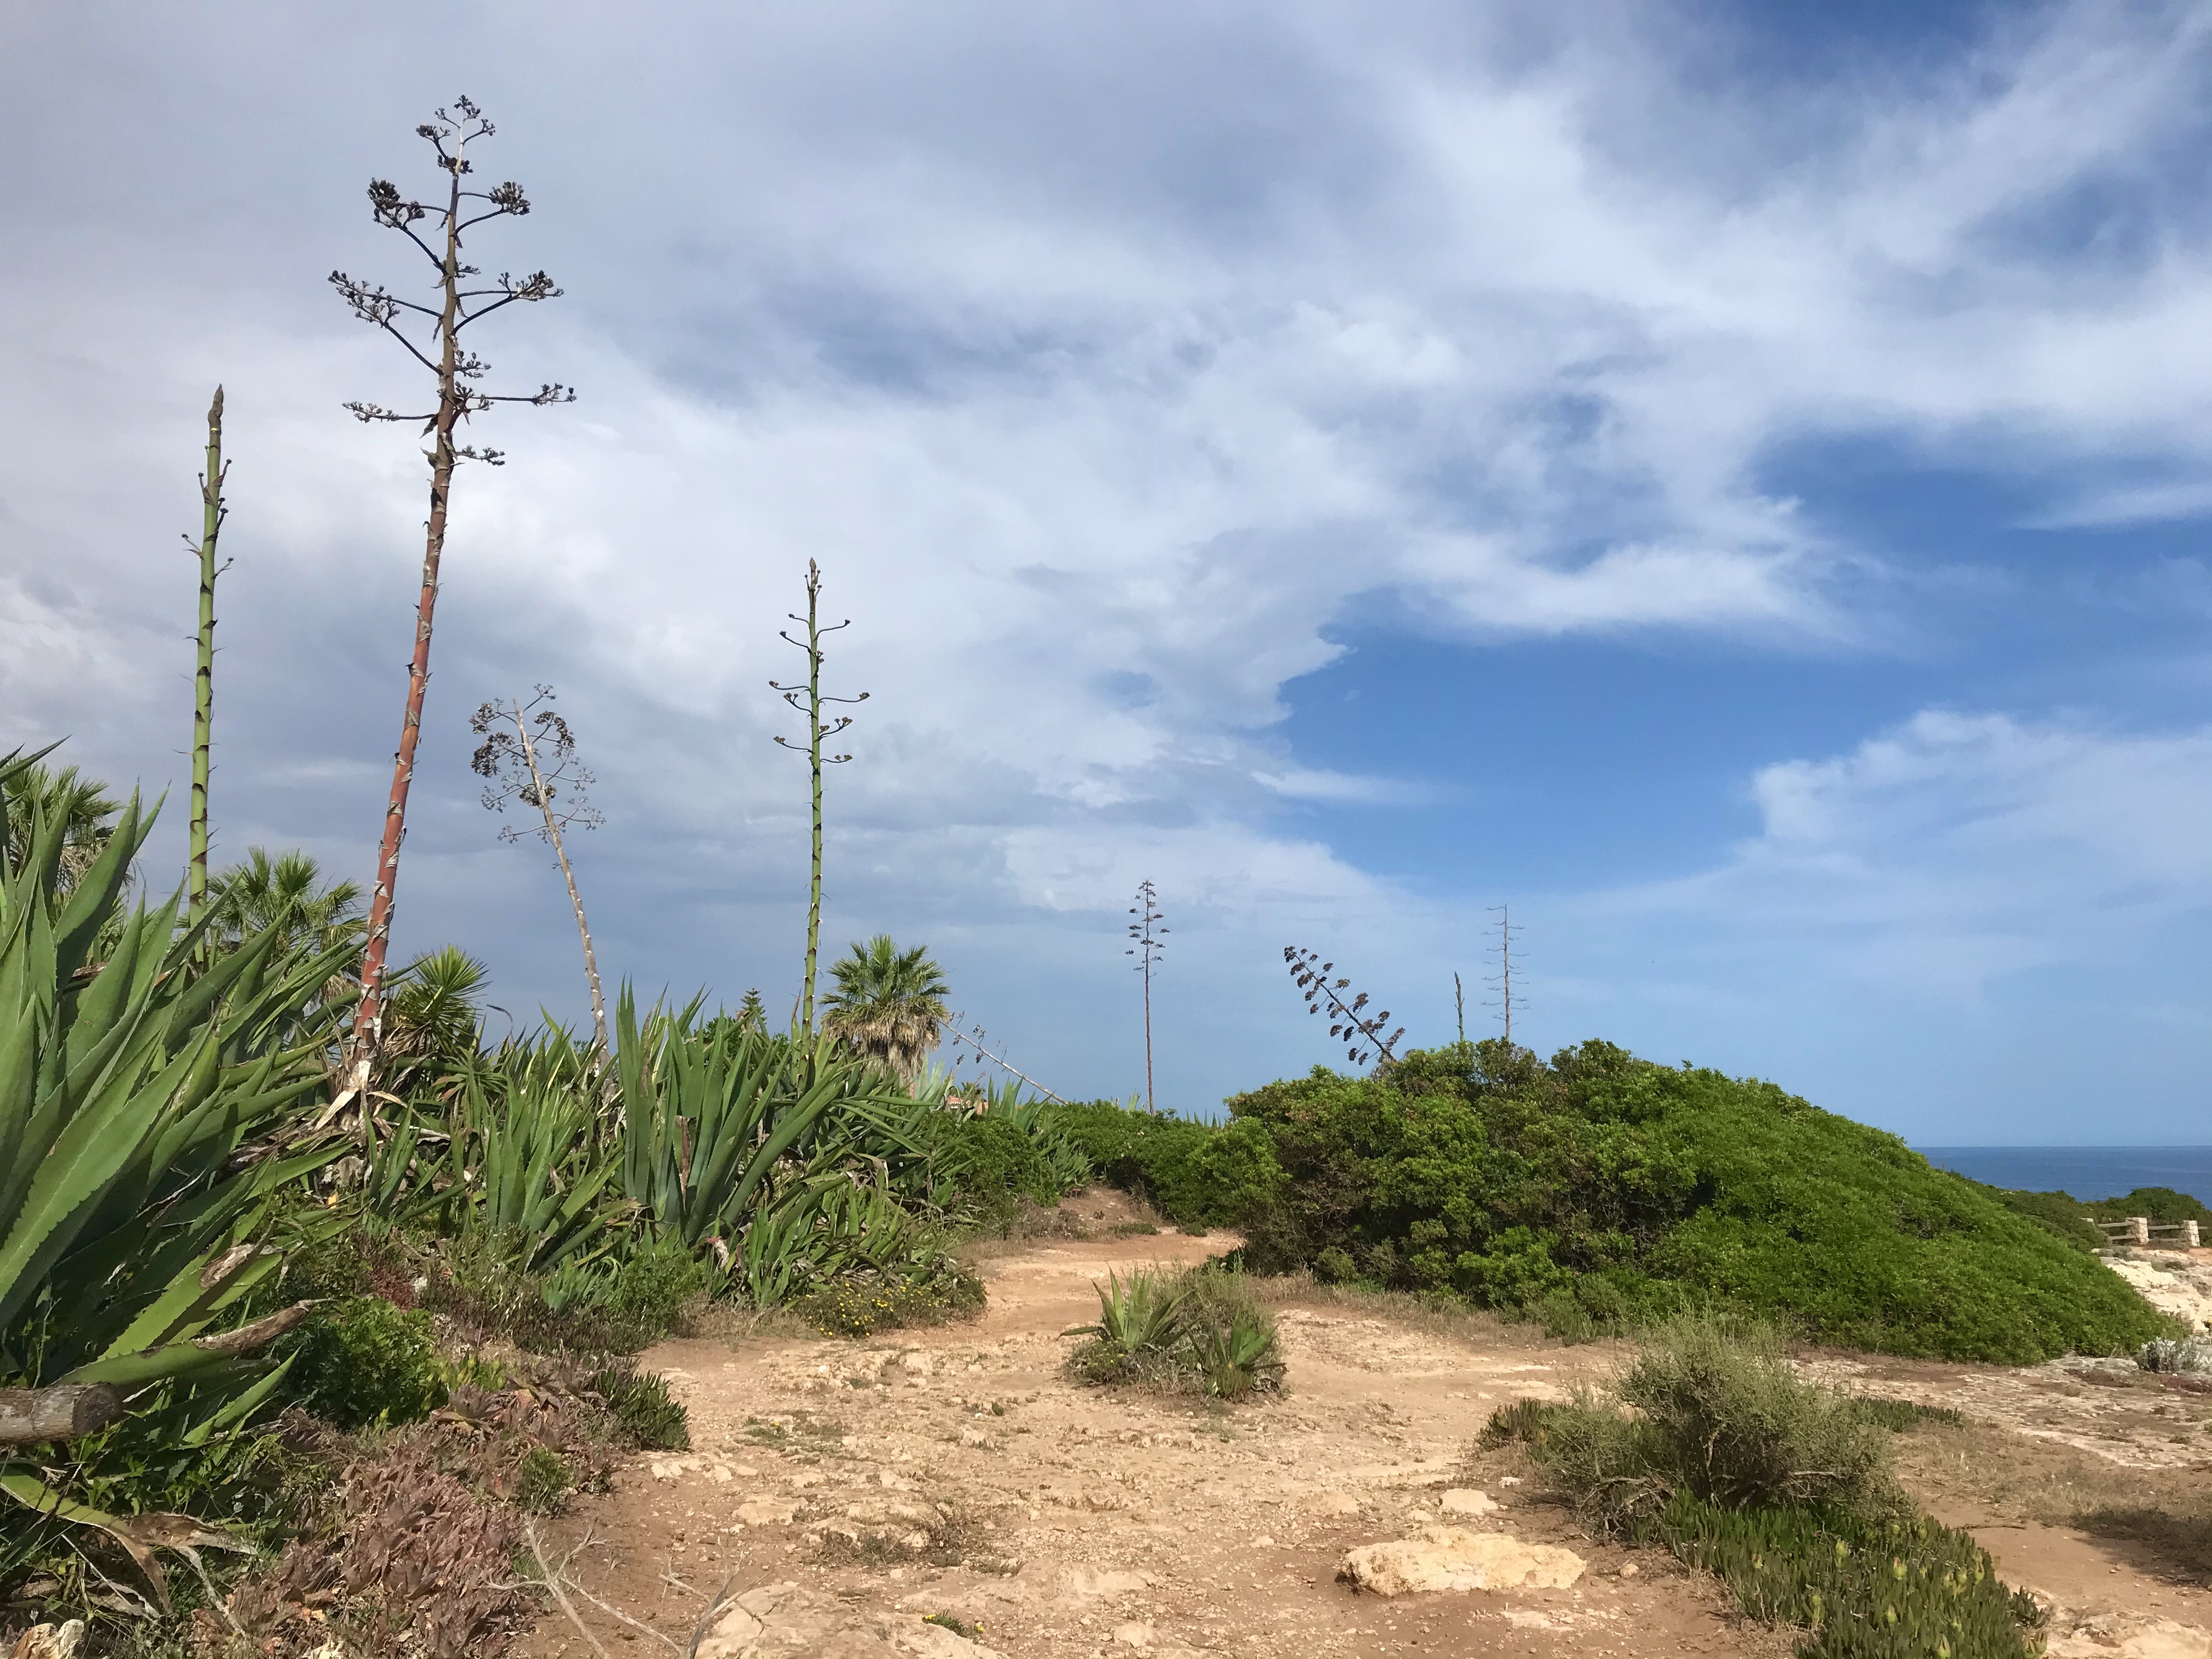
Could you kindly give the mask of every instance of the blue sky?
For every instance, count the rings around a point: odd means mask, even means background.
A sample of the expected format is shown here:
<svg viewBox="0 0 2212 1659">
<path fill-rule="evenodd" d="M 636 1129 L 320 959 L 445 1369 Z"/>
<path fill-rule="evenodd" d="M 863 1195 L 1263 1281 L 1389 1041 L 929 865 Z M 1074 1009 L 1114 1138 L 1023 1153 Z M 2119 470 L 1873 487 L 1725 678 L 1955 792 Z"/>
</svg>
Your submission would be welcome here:
<svg viewBox="0 0 2212 1659">
<path fill-rule="evenodd" d="M 393 6 L 370 17 L 244 3 L 185 21 L 95 7 L 0 20 L 0 138 L 10 153 L 0 299 L 0 743 L 52 739 L 99 773 L 161 788 L 184 770 L 197 427 L 215 380 L 228 388 L 233 472 L 215 812 L 222 848 L 303 844 L 335 872 L 367 872 L 395 734 L 424 493 L 405 434 L 355 428 L 337 404 L 410 395 L 403 368 L 329 297 L 325 271 L 402 272 L 359 195 L 372 173 L 424 186 L 413 124 L 464 87 L 501 122 L 486 173 L 526 181 L 537 210 L 482 252 L 491 269 L 550 267 L 568 289 L 480 348 L 517 381 L 575 381 L 577 405 L 497 417 L 509 465 L 461 479 L 395 939 L 483 955 L 504 1009 L 582 1011 L 573 928 L 547 862 L 497 841 L 465 767 L 474 705 L 550 680 L 598 774 L 608 824 L 576 849 L 606 969 L 647 988 L 791 997 L 804 925 L 804 775 L 775 744 L 780 623 L 816 556 L 846 633 L 831 676 L 872 695 L 832 791 L 829 937 L 928 941 L 968 1015 L 1061 1092 L 1127 1094 L 1141 1079 L 1142 1036 L 1120 927 L 1137 881 L 1155 880 L 1176 933 L 1157 1001 L 1162 1099 L 1189 1110 L 1333 1056 L 1283 974 L 1285 944 L 1322 948 L 1426 1042 L 1450 1035 L 1453 971 L 1478 984 L 1496 904 L 1521 924 L 1522 1035 L 1545 1048 L 1589 1036 L 1759 1076 L 1922 1141 L 2204 1141 L 2211 805 L 2212 217 L 2206 210 L 2209 6 L 1206 4 L 915 9 L 841 0 L 800 9 L 657 6 L 645 27 L 582 5 Z M 182 834 L 173 811 L 147 879 L 164 886 Z M 426 69 L 422 42 L 452 31 L 454 68 Z"/>
</svg>

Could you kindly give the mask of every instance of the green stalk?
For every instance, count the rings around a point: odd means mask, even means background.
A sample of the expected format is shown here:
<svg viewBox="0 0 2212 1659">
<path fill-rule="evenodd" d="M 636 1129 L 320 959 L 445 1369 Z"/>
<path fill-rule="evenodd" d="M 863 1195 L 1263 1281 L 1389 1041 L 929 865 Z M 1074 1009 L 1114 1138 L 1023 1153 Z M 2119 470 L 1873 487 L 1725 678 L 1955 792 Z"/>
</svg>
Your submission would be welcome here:
<svg viewBox="0 0 2212 1659">
<path fill-rule="evenodd" d="M 850 626 L 850 618 L 825 629 L 819 624 L 820 570 L 810 558 L 806 584 L 808 606 L 804 643 L 784 630 L 780 636 L 806 652 L 809 672 L 800 704 L 801 686 L 769 682 L 794 709 L 803 709 L 808 719 L 811 801 L 811 854 L 808 926 L 803 981 L 797 1011 L 799 1030 L 810 1037 L 813 1031 L 823 886 L 823 775 L 825 766 L 851 761 L 851 755 L 824 756 L 823 739 L 844 732 L 853 722 L 851 716 L 840 716 L 825 723 L 823 713 L 824 702 L 855 704 L 868 699 L 865 691 L 854 697 L 825 697 L 821 689 L 823 635 Z M 797 744 L 777 735 L 775 743 L 795 750 Z M 790 620 L 801 620 L 794 612 Z"/>
<path fill-rule="evenodd" d="M 217 539 L 225 512 L 222 501 L 222 423 L 225 395 L 218 386 L 208 412 L 208 438 L 203 477 L 204 524 L 198 550 L 200 568 L 194 732 L 191 792 L 187 921 L 198 926 L 207 908 L 209 836 L 208 795 L 210 767 L 212 666 L 214 644 Z"/>
</svg>

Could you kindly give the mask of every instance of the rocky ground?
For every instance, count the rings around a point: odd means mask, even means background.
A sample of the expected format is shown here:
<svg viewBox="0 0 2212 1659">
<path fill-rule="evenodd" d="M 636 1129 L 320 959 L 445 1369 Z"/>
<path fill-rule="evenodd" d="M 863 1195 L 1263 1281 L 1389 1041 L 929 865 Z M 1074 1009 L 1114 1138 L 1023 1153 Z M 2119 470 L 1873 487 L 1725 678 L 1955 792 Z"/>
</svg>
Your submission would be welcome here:
<svg viewBox="0 0 2212 1659">
<path fill-rule="evenodd" d="M 1316 1291 L 1281 1309 L 1290 1384 L 1280 1398 L 1227 1410 L 1074 1386 L 1061 1374 L 1066 1329 L 1096 1316 L 1092 1281 L 1144 1262 L 1201 1260 L 1222 1240 L 1128 1234 L 1121 1200 L 1102 1195 L 1069 1202 L 1093 1237 L 1045 1238 L 983 1261 L 990 1306 L 979 1322 L 863 1343 L 769 1335 L 670 1342 L 649 1355 L 690 1409 L 694 1451 L 645 1456 L 548 1530 L 544 1547 L 573 1583 L 575 1613 L 610 1655 L 684 1649 L 709 1595 L 727 1579 L 738 1600 L 710 1622 L 703 1659 L 1172 1659 L 1476 1654 L 1544 1656 L 1785 1655 L 1788 1635 L 1736 1620 L 1723 1591 L 1664 1556 L 1592 1540 L 1559 1509 L 1530 1498 L 1516 1450 L 1475 1455 L 1474 1440 L 1494 1409 L 1518 1398 L 1555 1398 L 1619 1360 L 1604 1344 L 1566 1348 L 1510 1325 L 1409 1322 Z M 1971 1423 L 1905 1437 L 1907 1479 L 1944 1518 L 1972 1526 L 2007 1575 L 2057 1605 L 2051 1649 L 2057 1659 L 2212 1659 L 2212 1598 L 2154 1546 L 2047 1523 L 2048 1517 L 2143 1491 L 2191 1499 L 2212 1462 L 2212 1399 L 2078 1364 L 2019 1370 L 1814 1354 L 1808 1368 L 1844 1387 L 1958 1407 Z M 587 1659 L 586 1638 L 557 1611 L 529 1639 L 531 1659 Z M 1349 1556 L 1373 1589 L 1339 1575 Z"/>
</svg>

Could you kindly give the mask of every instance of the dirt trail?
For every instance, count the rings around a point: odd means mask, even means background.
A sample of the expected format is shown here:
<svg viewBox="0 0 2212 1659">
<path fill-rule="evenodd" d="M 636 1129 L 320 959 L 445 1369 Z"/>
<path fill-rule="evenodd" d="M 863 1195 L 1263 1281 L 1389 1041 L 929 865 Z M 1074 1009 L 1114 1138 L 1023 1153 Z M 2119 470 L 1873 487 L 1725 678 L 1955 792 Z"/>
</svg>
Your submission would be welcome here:
<svg viewBox="0 0 2212 1659">
<path fill-rule="evenodd" d="M 984 1262 L 989 1309 L 977 1322 L 868 1342 L 777 1339 L 671 1341 L 647 1356 L 690 1408 L 694 1452 L 646 1455 L 554 1529 L 582 1586 L 681 1644 L 708 1592 L 730 1571 L 748 1596 L 704 1659 L 866 1659 L 912 1653 L 926 1659 L 1194 1659 L 1200 1653 L 1286 1659 L 1340 1655 L 1784 1655 L 1787 1636 L 1735 1619 L 1724 1593 L 1661 1555 L 1593 1542 L 1554 1507 L 1522 1500 L 1510 1452 L 1468 1462 L 1469 1448 L 1493 1409 L 1520 1397 L 1553 1398 L 1618 1359 L 1606 1345 L 1566 1348 L 1504 1329 L 1475 1340 L 1431 1334 L 1334 1309 L 1288 1307 L 1281 1316 L 1290 1383 L 1281 1398 L 1226 1412 L 1072 1385 L 1061 1374 L 1065 1329 L 1096 1316 L 1092 1281 L 1146 1262 L 1200 1260 L 1221 1242 L 1165 1236 L 1042 1243 Z M 2153 1617 L 2212 1629 L 2212 1597 L 2166 1586 L 2079 1535 L 1960 1512 L 2011 1573 L 2067 1605 L 2052 1650 L 2132 1659 L 2212 1659 L 2212 1642 L 2157 1632 Z M 1356 1592 L 1335 1576 L 1346 1551 L 1441 1522 L 1573 1549 L 1588 1565 L 1572 1586 L 1379 1597 Z M 1825 1368 L 1845 1384 L 1899 1395 L 1990 1387 L 1996 1368 L 1848 1368 L 1840 1359 Z M 558 1616 L 542 1623 L 525 1650 L 541 1659 L 586 1650 Z M 657 1650 L 648 1641 L 586 1608 L 586 1619 L 614 1653 Z M 1445 1493 L 1480 1489 L 1498 1507 L 1477 1516 L 1447 1511 Z M 982 1627 L 972 1642 L 922 1620 L 935 1613 Z"/>
</svg>

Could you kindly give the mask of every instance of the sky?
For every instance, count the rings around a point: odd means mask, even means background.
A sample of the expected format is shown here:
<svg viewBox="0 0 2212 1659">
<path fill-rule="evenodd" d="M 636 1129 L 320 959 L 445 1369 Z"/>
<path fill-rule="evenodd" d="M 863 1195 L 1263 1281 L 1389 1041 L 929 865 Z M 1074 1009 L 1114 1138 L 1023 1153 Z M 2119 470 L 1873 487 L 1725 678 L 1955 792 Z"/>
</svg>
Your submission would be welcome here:
<svg viewBox="0 0 2212 1659">
<path fill-rule="evenodd" d="M 508 387 L 573 383 L 575 404 L 486 416 L 476 435 L 508 456 L 456 482 L 428 710 L 394 917 L 395 957 L 456 942 L 489 964 L 492 1027 L 585 1014 L 581 952 L 550 855 L 501 841 L 467 764 L 477 705 L 555 685 L 606 819 L 573 849 L 604 972 L 653 995 L 795 998 L 807 905 L 806 775 L 770 682 L 804 666 L 777 635 L 820 562 L 835 691 L 869 693 L 829 781 L 826 947 L 886 932 L 940 961 L 965 1022 L 1058 1094 L 1126 1097 L 1144 1086 L 1142 994 L 1122 934 L 1138 882 L 1154 882 L 1172 934 L 1152 991 L 1158 1103 L 1188 1113 L 1343 1055 L 1287 978 L 1284 947 L 1318 949 L 1424 1046 L 1469 1035 L 1495 1034 L 1499 906 L 1515 930 L 1513 1036 L 1543 1051 L 1600 1036 L 1655 1060 L 1753 1075 L 1923 1144 L 2211 1142 L 2212 635 L 2212 4 L 1267 3 L 659 5 L 127 6 L 95 1 L 0 14 L 0 747 L 68 739 L 59 758 L 169 800 L 143 871 L 164 891 L 182 862 L 199 456 L 209 394 L 224 385 L 230 473 L 216 686 L 216 860 L 300 846 L 335 875 L 368 878 L 401 715 L 428 483 L 412 431 L 354 423 L 344 402 L 420 399 L 421 374 L 330 291 L 332 268 L 398 285 L 423 276 L 368 215 L 367 181 L 436 187 L 416 124 L 465 92 L 498 122 L 480 176 L 522 181 L 534 209 L 471 240 L 487 270 L 550 270 L 563 297 L 487 320 L 476 343 Z"/>
</svg>

